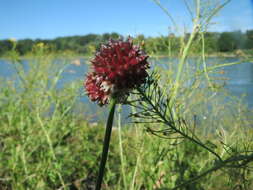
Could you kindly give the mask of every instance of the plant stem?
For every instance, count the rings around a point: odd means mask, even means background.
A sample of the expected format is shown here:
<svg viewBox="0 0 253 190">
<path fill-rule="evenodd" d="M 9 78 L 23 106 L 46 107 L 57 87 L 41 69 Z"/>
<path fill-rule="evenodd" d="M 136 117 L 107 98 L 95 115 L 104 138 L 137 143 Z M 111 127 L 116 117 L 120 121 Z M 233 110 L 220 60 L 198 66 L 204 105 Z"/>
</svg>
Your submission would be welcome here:
<svg viewBox="0 0 253 190">
<path fill-rule="evenodd" d="M 122 135 L 121 132 L 121 110 L 122 108 L 121 107 L 123 106 L 119 105 L 118 108 L 118 131 L 119 145 L 120 157 L 121 163 L 121 167 L 123 182 L 123 187 L 125 187 L 121 189 L 127 189 L 126 177 L 125 172 L 125 163 L 123 153 L 122 139 L 121 136 Z"/>
<path fill-rule="evenodd" d="M 191 184 L 197 181 L 201 178 L 207 175 L 220 169 L 224 167 L 231 167 L 231 166 L 235 168 L 237 167 L 241 167 L 247 164 L 253 160 L 253 154 L 249 154 L 251 155 L 243 155 L 233 156 L 223 161 L 218 163 L 208 170 L 204 172 L 198 176 L 194 177 L 187 181 L 173 188 L 172 190 L 175 190 L 181 187 L 183 187 L 187 185 Z M 241 165 L 235 166 L 237 165 L 228 165 L 228 163 L 239 162 L 241 161 L 242 162 Z"/>
<path fill-rule="evenodd" d="M 209 152 L 211 153 L 219 159 L 219 161 L 223 161 L 221 157 L 214 151 L 201 142 L 190 136 L 185 133 L 176 127 L 174 124 L 167 120 L 167 119 L 159 110 L 154 104 L 151 99 L 150 99 L 146 96 L 145 92 L 144 92 L 139 88 L 137 88 L 138 91 L 144 98 L 156 113 L 163 121 L 164 123 L 170 127 L 177 133 L 184 137 L 184 138 L 189 140 L 194 143 L 205 149 Z"/>
<path fill-rule="evenodd" d="M 110 110 L 107 122 L 105 135 L 104 138 L 103 149 L 102 156 L 100 164 L 99 172 L 96 184 L 96 190 L 100 190 L 101 188 L 102 181 L 103 179 L 106 162 L 109 148 L 111 133 L 113 121 L 115 109 L 116 103 L 117 102 L 113 99 L 112 99 L 109 110 Z"/>
</svg>

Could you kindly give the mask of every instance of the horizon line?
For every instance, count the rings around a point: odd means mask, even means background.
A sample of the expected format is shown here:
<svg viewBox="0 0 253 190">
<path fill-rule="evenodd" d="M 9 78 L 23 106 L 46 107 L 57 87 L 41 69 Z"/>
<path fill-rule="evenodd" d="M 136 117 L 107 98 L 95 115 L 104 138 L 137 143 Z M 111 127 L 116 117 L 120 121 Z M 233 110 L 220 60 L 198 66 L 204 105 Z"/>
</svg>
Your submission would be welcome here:
<svg viewBox="0 0 253 190">
<path fill-rule="evenodd" d="M 146 38 L 161 37 L 167 36 L 173 34 L 176 36 L 181 36 L 183 35 L 178 35 L 173 32 L 169 32 L 166 34 L 152 35 L 146 35 L 141 33 L 133 35 L 127 34 L 125 34 L 125 35 L 118 32 L 113 31 L 111 32 L 97 33 L 91 32 L 84 34 L 83 34 L 63 35 L 65 36 L 58 35 L 60 36 L 46 38 L 42 37 L 31 37 L 17 38 L 13 37 L 5 38 L 0 38 L 0 41 L 9 40 L 14 40 L 18 41 L 25 40 L 34 40 L 32 41 L 41 40 L 54 40 L 59 38 L 74 37 L 78 37 L 92 35 L 98 35 L 111 34 L 115 33 L 123 37 L 123 38 L 128 37 L 134 37 L 134 38 L 138 36 L 142 35 Z M 248 31 L 249 31 L 253 30 L 253 28 L 249 29 L 235 29 L 219 31 L 208 30 L 204 32 L 216 33 L 231 32 L 240 32 L 245 33 Z M 191 32 L 188 32 L 184 34 L 188 34 Z"/>
</svg>

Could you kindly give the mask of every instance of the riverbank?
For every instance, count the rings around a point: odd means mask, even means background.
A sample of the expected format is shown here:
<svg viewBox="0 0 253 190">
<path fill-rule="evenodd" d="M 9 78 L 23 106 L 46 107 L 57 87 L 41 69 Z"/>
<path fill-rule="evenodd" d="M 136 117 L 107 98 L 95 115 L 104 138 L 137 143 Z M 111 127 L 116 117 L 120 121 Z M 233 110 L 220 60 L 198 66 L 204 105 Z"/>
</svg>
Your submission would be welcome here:
<svg viewBox="0 0 253 190">
<path fill-rule="evenodd" d="M 234 58 L 253 58 L 253 49 L 249 50 L 238 50 L 231 52 L 219 52 L 207 54 L 204 55 L 207 57 L 215 57 Z M 57 52 L 59 53 L 52 52 L 50 53 L 49 51 L 48 55 L 57 59 L 62 59 L 60 58 L 68 59 L 72 59 L 76 60 L 83 59 L 90 59 L 94 56 L 90 54 L 88 54 L 84 55 L 68 51 L 64 52 L 65 51 L 61 52 Z M 150 57 L 153 58 L 164 58 L 169 57 L 178 58 L 181 56 L 178 54 L 174 54 L 176 53 L 171 54 L 157 53 L 153 53 L 155 54 L 150 54 Z M 29 52 L 29 54 L 23 55 L 24 56 L 19 56 L 20 59 L 33 59 L 37 56 Z M 2 56 L 1 55 L 0 59 L 12 60 L 12 56 L 7 54 L 8 55 Z M 190 52 L 188 57 L 200 57 L 203 55 L 201 54 L 191 53 Z"/>
<path fill-rule="evenodd" d="M 29 57 L 37 64 L 31 64 L 28 70 L 23 67 L 18 67 L 19 71 L 20 82 L 2 80 L 0 91 L 0 158 L 2 162 L 0 166 L 0 189 L 8 190 L 15 189 L 94 189 L 102 147 L 105 119 L 92 124 L 90 123 L 101 114 L 106 115 L 106 106 L 102 108 L 84 100 L 85 96 L 83 86 L 83 80 L 87 66 L 76 61 L 67 68 L 60 64 L 55 64 L 55 55 L 45 54 L 40 54 Z M 165 136 L 161 138 L 150 133 L 150 129 L 158 130 L 165 125 L 155 124 L 151 121 L 143 124 L 129 123 L 123 125 L 125 106 L 117 108 L 114 123 L 115 128 L 112 132 L 111 143 L 106 174 L 104 178 L 104 189 L 153 189 L 172 188 L 180 184 L 200 175 L 210 169 L 217 160 L 214 156 L 195 144 L 182 138 L 174 139 L 175 136 Z M 176 101 L 184 118 L 183 123 L 196 132 L 205 146 L 212 147 L 225 161 L 232 154 L 238 154 L 244 150 L 246 144 L 249 151 L 253 149 L 252 139 L 253 133 L 252 129 L 253 123 L 251 118 L 252 112 L 243 105 L 241 99 L 229 95 L 223 87 L 210 87 L 207 78 L 199 77 L 200 73 L 193 73 L 183 72 L 181 83 Z M 242 174 L 237 169 L 226 172 L 222 170 L 211 173 L 197 182 L 191 184 L 191 189 L 207 189 L 212 190 L 228 188 L 237 185 L 238 179 Z M 170 71 L 165 67 L 158 72 L 161 76 L 159 83 L 165 92 L 170 92 L 170 88 L 174 83 L 174 78 L 170 75 Z M 251 72 L 251 67 L 245 67 L 243 71 L 243 80 L 247 75 L 246 71 Z M 190 78 L 194 77 L 195 83 L 186 87 Z M 243 173 L 247 179 L 253 179 L 252 173 Z M 1 67 L 0 72 L 6 75 L 7 69 Z M 248 184 L 253 186 L 253 180 L 247 180 Z M 230 150 L 224 149 L 224 143 L 229 146 Z M 69 69 L 74 70 L 76 74 L 68 73 Z M 237 72 L 236 79 L 241 81 Z M 233 67 L 232 71 L 240 70 Z M 15 57 L 21 60 L 25 57 Z M 66 80 L 68 76 L 72 80 Z M 66 82 L 58 88 L 61 83 Z M 250 63 L 245 66 L 252 66 Z"/>
<path fill-rule="evenodd" d="M 253 49 L 251 50 L 239 50 L 231 52 L 220 52 L 205 54 L 205 57 L 215 57 L 232 58 L 241 58 L 245 57 L 249 58 L 253 58 Z M 163 58 L 168 57 L 179 58 L 181 57 L 177 54 L 152 54 L 151 58 L 152 57 L 157 58 Z M 189 53 L 188 57 L 202 57 L 202 54 L 190 53 Z"/>
</svg>

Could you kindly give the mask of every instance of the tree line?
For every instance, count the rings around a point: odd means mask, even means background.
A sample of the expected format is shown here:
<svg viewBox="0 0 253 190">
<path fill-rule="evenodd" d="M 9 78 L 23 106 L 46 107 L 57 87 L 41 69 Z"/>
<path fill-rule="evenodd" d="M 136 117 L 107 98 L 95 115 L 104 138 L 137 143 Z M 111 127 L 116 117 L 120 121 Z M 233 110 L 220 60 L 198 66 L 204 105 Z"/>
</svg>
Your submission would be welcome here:
<svg viewBox="0 0 253 190">
<path fill-rule="evenodd" d="M 16 51 L 21 55 L 25 55 L 31 52 L 35 44 L 41 43 L 46 44 L 49 49 L 49 51 L 58 53 L 66 51 L 70 51 L 77 54 L 88 55 L 92 53 L 99 48 L 101 44 L 111 39 L 117 39 L 123 37 L 121 34 L 115 33 L 95 34 L 89 34 L 81 36 L 60 37 L 50 40 L 46 40 L 38 39 L 34 40 L 30 39 L 24 39 L 16 41 Z M 196 53 L 200 52 L 203 48 L 203 40 L 204 38 L 205 52 L 209 54 L 220 52 L 232 52 L 238 50 L 253 49 L 253 30 L 249 30 L 245 32 L 238 31 L 226 32 L 205 32 L 204 35 L 200 35 L 196 36 L 193 44 L 191 48 L 191 53 Z M 190 35 L 189 33 L 183 37 L 177 36 L 171 33 L 166 36 L 152 37 L 146 37 L 143 35 L 139 35 L 134 38 L 135 42 L 143 45 L 143 47 L 147 53 L 155 54 L 160 55 L 176 54 L 180 51 L 181 47 L 184 42 Z M 13 42 L 10 40 L 0 40 L 0 56 L 6 55 L 13 47 Z"/>
</svg>

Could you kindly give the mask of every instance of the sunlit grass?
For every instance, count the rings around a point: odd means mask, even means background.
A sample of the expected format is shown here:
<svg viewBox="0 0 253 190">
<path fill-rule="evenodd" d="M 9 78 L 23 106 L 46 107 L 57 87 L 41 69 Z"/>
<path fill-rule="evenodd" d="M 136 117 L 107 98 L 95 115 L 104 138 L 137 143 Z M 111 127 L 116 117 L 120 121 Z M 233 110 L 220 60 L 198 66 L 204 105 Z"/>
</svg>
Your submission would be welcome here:
<svg viewBox="0 0 253 190">
<path fill-rule="evenodd" d="M 24 71 L 20 62 L 13 62 L 16 66 L 18 73 L 18 82 L 3 80 L 0 96 L 0 126 L 1 146 L 0 185 L 1 189 L 84 189 L 94 188 L 99 160 L 101 153 L 104 124 L 92 125 L 79 113 L 74 111 L 77 99 L 81 96 L 80 91 L 82 87 L 82 79 L 69 83 L 59 90 L 56 86 L 67 63 L 55 64 L 53 56 L 47 55 L 43 49 L 38 48 L 34 53 L 34 59 L 30 61 L 30 70 Z M 156 128 L 156 124 L 127 124 L 126 126 L 113 130 L 112 139 L 104 185 L 104 189 L 148 189 L 171 188 L 195 176 L 204 171 L 211 165 L 213 157 L 206 151 L 186 140 L 181 141 L 177 146 L 172 145 L 179 142 L 161 139 L 150 134 L 144 130 L 148 127 Z M 235 99 L 224 104 L 224 98 L 229 95 L 221 88 L 209 88 L 208 81 L 205 77 L 201 63 L 196 65 L 196 74 L 187 71 L 189 63 L 187 61 L 182 79 L 185 83 L 193 77 L 195 81 L 191 86 L 182 84 L 178 91 L 176 102 L 180 102 L 182 114 L 191 125 L 196 125 L 196 130 L 204 142 L 216 147 L 216 151 L 225 159 L 235 148 L 237 152 L 241 150 L 252 150 L 252 130 L 248 127 L 252 125 L 252 121 L 248 120 L 245 113 L 248 109 Z M 220 171 L 214 173 L 202 179 L 197 183 L 190 184 L 184 189 L 229 189 L 242 181 L 241 173 L 232 169 L 229 176 Z M 169 94 L 169 90 L 173 83 L 173 70 L 160 70 L 161 76 L 160 84 L 164 86 L 164 92 Z M 231 145 L 231 150 L 224 151 L 224 143 Z M 250 181 L 246 182 L 252 184 L 252 173 L 245 176 Z M 121 125 L 121 120 L 116 120 L 115 127 Z M 13 61 L 18 61 L 19 57 L 13 57 Z M 233 175 L 237 180 L 229 179 Z M 214 95 L 218 92 L 222 95 Z"/>
<path fill-rule="evenodd" d="M 30 54 L 29 69 L 25 70 L 15 49 L 15 43 L 13 49 L 9 52 L 8 57 L 16 69 L 16 75 L 11 79 L 2 79 L 0 93 L 0 189 L 7 190 L 28 190 L 39 189 L 43 190 L 68 189 L 94 189 L 102 147 L 104 123 L 89 123 L 91 116 L 84 112 L 89 109 L 88 105 L 80 101 L 80 97 L 85 96 L 83 89 L 83 78 L 65 84 L 62 88 L 56 87 L 64 71 L 68 66 L 69 62 L 64 60 L 56 65 L 55 60 L 59 55 L 51 54 L 45 44 L 37 44 Z M 243 102 L 240 98 L 232 96 L 224 87 L 225 80 L 219 68 L 226 67 L 248 61 L 253 61 L 248 56 L 244 56 L 237 62 L 221 64 L 214 62 L 210 64 L 206 63 L 205 52 L 205 38 L 200 34 L 201 49 L 200 56 L 195 58 L 194 62 L 188 58 L 191 48 L 194 48 L 195 35 L 204 31 L 198 31 L 198 20 L 195 20 L 196 25 L 188 41 L 180 43 L 180 51 L 175 52 L 180 59 L 179 64 L 170 60 L 165 63 L 157 64 L 152 61 L 152 69 L 157 71 L 160 75 L 158 84 L 162 89 L 164 94 L 171 95 L 175 113 L 184 118 L 187 124 L 204 144 L 219 154 L 222 159 L 245 152 L 253 150 L 252 111 Z M 103 187 L 105 189 L 125 190 L 156 189 L 171 189 L 201 174 L 214 165 L 216 161 L 214 155 L 187 139 L 165 139 L 157 137 L 150 133 L 149 128 L 159 129 L 162 124 L 147 123 L 143 124 L 123 123 L 122 107 L 118 107 L 112 135 L 108 162 Z M 250 189 L 253 184 L 253 174 L 249 169 L 231 167 L 215 171 L 195 182 L 187 184 L 180 189 L 195 190 L 214 190 L 218 189 L 227 190 L 235 188 L 242 189 Z M 68 58 L 75 55 L 68 53 L 63 58 Z M 168 47 L 168 56 L 172 55 L 170 47 Z M 196 19 L 200 19 L 198 7 Z M 132 107 L 131 112 L 136 113 L 136 109 Z"/>
</svg>

